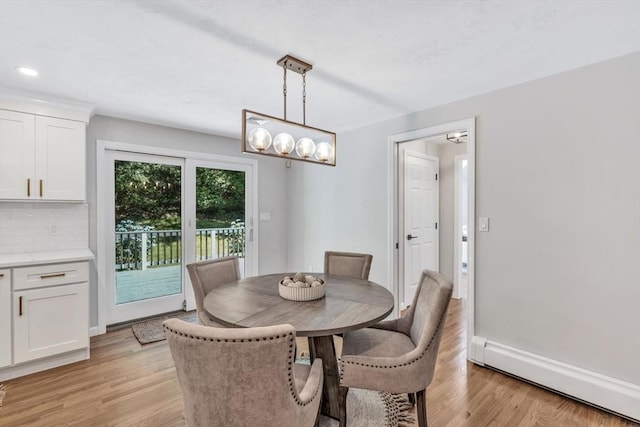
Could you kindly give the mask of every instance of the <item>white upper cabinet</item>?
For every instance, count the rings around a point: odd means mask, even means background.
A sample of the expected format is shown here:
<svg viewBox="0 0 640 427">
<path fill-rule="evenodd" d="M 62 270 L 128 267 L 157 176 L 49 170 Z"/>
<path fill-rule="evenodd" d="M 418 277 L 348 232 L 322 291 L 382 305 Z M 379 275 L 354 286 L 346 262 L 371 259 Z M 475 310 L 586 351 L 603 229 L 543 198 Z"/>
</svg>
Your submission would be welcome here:
<svg viewBox="0 0 640 427">
<path fill-rule="evenodd" d="M 86 197 L 86 122 L 21 111 L 0 109 L 0 200 L 84 201 Z"/>
<path fill-rule="evenodd" d="M 32 187 L 35 176 L 35 115 L 11 111 L 0 110 L 0 199 L 24 199 L 33 197 Z"/>
<path fill-rule="evenodd" d="M 35 127 L 35 155 L 36 197 L 45 200 L 85 200 L 86 172 L 86 161 L 85 156 L 86 134 L 85 123 L 42 116 L 36 116 Z"/>
</svg>

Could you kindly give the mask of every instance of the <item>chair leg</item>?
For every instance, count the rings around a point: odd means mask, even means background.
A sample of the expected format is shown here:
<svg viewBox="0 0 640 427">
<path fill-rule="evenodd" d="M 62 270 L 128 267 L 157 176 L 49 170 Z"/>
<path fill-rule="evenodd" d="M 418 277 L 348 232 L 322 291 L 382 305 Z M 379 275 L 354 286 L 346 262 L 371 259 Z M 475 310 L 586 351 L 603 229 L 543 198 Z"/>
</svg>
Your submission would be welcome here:
<svg viewBox="0 0 640 427">
<path fill-rule="evenodd" d="M 321 415 L 322 403 L 322 394 L 320 397 L 320 404 L 319 404 L 315 422 L 314 425 L 314 427 L 319 427 L 320 419 Z"/>
<path fill-rule="evenodd" d="M 416 397 L 417 409 L 416 409 L 418 417 L 418 427 L 427 427 L 428 423 L 427 422 L 426 394 L 426 390 L 421 390 L 416 393 Z"/>
<path fill-rule="evenodd" d="M 314 338 L 308 337 L 308 342 L 309 352 L 310 362 L 312 365 L 314 361 L 316 356 L 315 345 L 313 339 Z"/>
<path fill-rule="evenodd" d="M 339 427 L 346 427 L 347 423 L 347 407 L 346 409 L 347 394 L 350 388 L 340 386 L 339 389 Z"/>
<path fill-rule="evenodd" d="M 410 404 L 412 407 L 415 406 L 416 401 L 415 398 L 415 393 L 408 393 L 408 400 Z"/>
</svg>

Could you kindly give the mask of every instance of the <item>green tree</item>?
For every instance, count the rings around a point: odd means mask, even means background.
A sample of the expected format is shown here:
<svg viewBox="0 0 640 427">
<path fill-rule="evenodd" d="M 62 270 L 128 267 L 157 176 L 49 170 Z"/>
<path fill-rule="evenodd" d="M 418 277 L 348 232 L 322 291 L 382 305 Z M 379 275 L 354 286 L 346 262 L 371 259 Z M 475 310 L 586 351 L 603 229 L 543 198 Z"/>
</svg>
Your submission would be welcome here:
<svg viewBox="0 0 640 427">
<path fill-rule="evenodd" d="M 156 228 L 175 227 L 180 225 L 181 203 L 181 170 L 180 166 L 124 161 L 115 161 L 115 203 L 116 223 L 125 220 L 131 220 L 137 223 L 156 226 Z"/>
<path fill-rule="evenodd" d="M 181 166 L 124 161 L 115 161 L 115 207 L 116 223 L 127 220 L 139 224 L 152 226 L 158 229 L 179 228 L 181 211 Z M 244 172 L 204 168 L 196 168 L 196 212 L 199 228 L 220 227 L 228 227 L 235 219 L 244 218 L 245 176 Z"/>
<path fill-rule="evenodd" d="M 213 221 L 225 222 L 225 226 L 229 226 L 231 222 L 239 218 L 244 218 L 245 212 L 244 208 L 245 202 L 245 174 L 241 171 L 234 171 L 204 168 L 196 168 L 196 213 L 197 219 L 202 222 Z"/>
</svg>

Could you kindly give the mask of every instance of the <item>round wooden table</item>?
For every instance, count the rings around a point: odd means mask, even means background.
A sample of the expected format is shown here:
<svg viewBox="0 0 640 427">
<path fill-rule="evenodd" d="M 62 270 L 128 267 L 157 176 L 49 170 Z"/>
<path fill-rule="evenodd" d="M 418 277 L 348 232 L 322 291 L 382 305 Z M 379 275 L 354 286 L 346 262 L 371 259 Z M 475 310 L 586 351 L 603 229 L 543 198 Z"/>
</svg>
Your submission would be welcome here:
<svg viewBox="0 0 640 427">
<path fill-rule="evenodd" d="M 268 275 L 255 276 L 224 284 L 210 292 L 204 299 L 204 308 L 211 318 L 230 327 L 251 327 L 290 324 L 295 327 L 297 336 L 309 336 L 311 358 L 322 358 L 324 371 L 324 381 L 322 413 L 337 419 L 339 415 L 338 402 L 339 376 L 333 339 L 333 335 L 373 325 L 388 316 L 393 308 L 393 296 L 387 289 L 370 281 L 316 273 L 309 273 L 316 277 L 324 278 L 326 285 L 326 294 L 324 298 L 312 301 L 300 302 L 287 300 L 279 296 L 278 283 L 284 276 L 291 276 L 295 273 L 280 273 Z"/>
</svg>

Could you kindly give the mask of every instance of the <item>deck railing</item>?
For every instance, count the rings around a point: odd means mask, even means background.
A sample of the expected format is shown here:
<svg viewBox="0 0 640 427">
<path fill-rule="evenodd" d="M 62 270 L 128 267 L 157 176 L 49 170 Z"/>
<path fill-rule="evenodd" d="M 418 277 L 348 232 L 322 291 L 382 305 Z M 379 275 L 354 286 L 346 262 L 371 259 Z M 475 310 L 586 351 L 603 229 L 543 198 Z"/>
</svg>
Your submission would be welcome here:
<svg viewBox="0 0 640 427">
<path fill-rule="evenodd" d="M 155 230 L 151 231 L 131 232 L 115 232 L 116 264 L 116 271 L 133 270 L 143 270 L 149 267 L 176 265 L 182 263 L 182 238 L 180 230 Z M 243 258 L 245 246 L 245 228 L 208 228 L 196 230 L 196 260 L 204 260 L 233 255 Z"/>
</svg>

